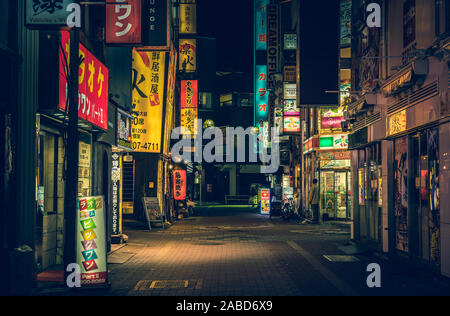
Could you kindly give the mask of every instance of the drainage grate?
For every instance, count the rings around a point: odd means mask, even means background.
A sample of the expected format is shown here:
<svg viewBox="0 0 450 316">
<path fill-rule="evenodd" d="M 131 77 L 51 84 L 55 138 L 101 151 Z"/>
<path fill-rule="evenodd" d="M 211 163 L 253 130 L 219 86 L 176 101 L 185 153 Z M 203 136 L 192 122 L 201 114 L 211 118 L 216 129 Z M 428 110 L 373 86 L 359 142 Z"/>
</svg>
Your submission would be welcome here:
<svg viewBox="0 0 450 316">
<path fill-rule="evenodd" d="M 354 256 L 336 255 L 324 255 L 323 257 L 326 259 L 331 262 L 359 262 L 359 260 L 358 258 Z"/>
<path fill-rule="evenodd" d="M 201 289 L 203 285 L 203 280 L 141 280 L 135 285 L 134 291 L 149 291 L 153 290 L 172 289 L 191 289 L 195 290 L 197 289 Z"/>
<path fill-rule="evenodd" d="M 151 289 L 170 289 L 183 288 L 187 288 L 189 284 L 189 281 L 185 280 L 156 280 L 158 281 L 153 281 L 150 286 Z"/>
</svg>

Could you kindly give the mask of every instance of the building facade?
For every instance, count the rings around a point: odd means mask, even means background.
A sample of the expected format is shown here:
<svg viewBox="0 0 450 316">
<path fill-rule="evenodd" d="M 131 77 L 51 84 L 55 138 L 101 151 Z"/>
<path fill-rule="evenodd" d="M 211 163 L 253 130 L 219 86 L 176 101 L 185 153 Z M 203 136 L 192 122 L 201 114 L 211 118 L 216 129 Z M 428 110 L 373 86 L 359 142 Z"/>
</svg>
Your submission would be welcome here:
<svg viewBox="0 0 450 316">
<path fill-rule="evenodd" d="M 352 60 L 352 89 L 359 92 L 348 107 L 346 117 L 351 127 L 349 146 L 352 151 L 352 189 L 354 193 L 352 201 L 353 235 L 355 239 L 373 246 L 387 253 L 396 254 L 427 265 L 448 276 L 450 268 L 448 222 L 450 206 L 448 199 L 449 178 L 448 171 L 448 144 L 449 126 L 448 117 L 449 57 L 449 3 L 423 0 L 409 1 L 380 1 L 382 24 L 380 28 L 370 28 L 365 23 L 364 9 L 369 1 L 353 1 L 352 30 L 354 38 Z"/>
</svg>

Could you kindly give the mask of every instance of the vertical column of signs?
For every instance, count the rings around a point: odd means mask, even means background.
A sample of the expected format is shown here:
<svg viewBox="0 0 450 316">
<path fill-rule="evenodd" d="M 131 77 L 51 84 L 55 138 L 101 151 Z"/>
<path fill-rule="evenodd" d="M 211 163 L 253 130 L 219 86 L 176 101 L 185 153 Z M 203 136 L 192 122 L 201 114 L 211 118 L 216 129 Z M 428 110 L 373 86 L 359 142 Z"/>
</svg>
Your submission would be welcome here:
<svg viewBox="0 0 450 316">
<path fill-rule="evenodd" d="M 268 147 L 268 138 L 263 136 L 269 131 L 269 115 L 270 109 L 269 105 L 268 78 L 268 74 L 267 59 L 263 61 L 259 58 L 261 52 L 267 53 L 267 9 L 270 2 L 269 0 L 255 0 L 255 5 L 254 9 L 255 15 L 254 40 L 255 46 L 254 89 L 255 87 L 254 96 L 254 120 L 255 126 L 259 128 L 258 142 L 255 142 L 255 145 L 260 144 L 265 147 Z"/>
<path fill-rule="evenodd" d="M 104 200 L 103 196 L 79 198 L 77 204 L 77 230 L 76 228 L 77 251 L 76 255 L 77 261 L 81 268 L 81 285 L 103 285 L 107 283 L 107 270 L 106 255 L 104 211 Z"/>
<path fill-rule="evenodd" d="M 195 74 L 197 70 L 197 40 L 192 36 L 195 36 L 197 32 L 197 25 L 196 4 L 194 0 L 180 0 L 180 24 L 179 31 L 180 35 L 179 46 L 179 72 L 186 74 Z M 181 110 L 181 131 L 182 135 L 191 136 L 195 136 L 198 131 L 197 121 L 198 117 L 198 80 L 181 80 L 181 100 L 180 104 Z"/>
</svg>

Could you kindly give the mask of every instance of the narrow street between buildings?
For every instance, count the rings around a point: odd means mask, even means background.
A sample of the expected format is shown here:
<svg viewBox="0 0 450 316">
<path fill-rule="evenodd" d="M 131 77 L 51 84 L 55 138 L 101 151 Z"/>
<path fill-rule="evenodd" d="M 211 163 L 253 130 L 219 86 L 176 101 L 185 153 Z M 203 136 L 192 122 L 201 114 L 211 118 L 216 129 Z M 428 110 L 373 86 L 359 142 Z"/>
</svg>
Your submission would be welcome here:
<svg viewBox="0 0 450 316">
<path fill-rule="evenodd" d="M 70 292 L 66 289 L 42 287 L 39 295 L 69 295 L 86 294 L 124 296 L 304 296 L 353 295 L 448 295 L 450 291 L 448 281 L 429 272 L 417 269 L 399 260 L 387 260 L 366 248 L 360 247 L 350 242 L 350 229 L 347 223 L 329 222 L 318 225 L 304 225 L 259 215 L 254 208 L 249 207 L 212 205 L 197 208 L 195 216 L 178 221 L 168 229 L 153 228 L 150 232 L 145 222 L 127 221 L 124 228 L 129 238 L 128 243 L 108 256 L 110 288 L 106 291 Z M 369 288 L 366 283 L 369 273 L 365 270 L 371 262 L 381 265 L 381 288 Z"/>
</svg>

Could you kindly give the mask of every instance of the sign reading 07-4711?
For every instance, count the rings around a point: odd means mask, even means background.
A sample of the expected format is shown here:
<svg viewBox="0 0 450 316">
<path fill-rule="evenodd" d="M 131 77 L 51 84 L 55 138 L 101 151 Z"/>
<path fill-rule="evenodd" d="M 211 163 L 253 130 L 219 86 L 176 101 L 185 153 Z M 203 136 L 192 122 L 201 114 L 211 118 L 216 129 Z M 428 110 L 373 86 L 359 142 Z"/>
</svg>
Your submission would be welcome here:
<svg viewBox="0 0 450 316">
<path fill-rule="evenodd" d="M 141 52 L 133 49 L 132 60 L 132 94 L 133 106 L 132 113 L 133 119 L 131 132 L 134 151 L 138 152 L 153 153 L 161 153 L 162 131 L 162 127 L 164 94 L 166 53 L 158 51 L 149 51 Z"/>
</svg>

